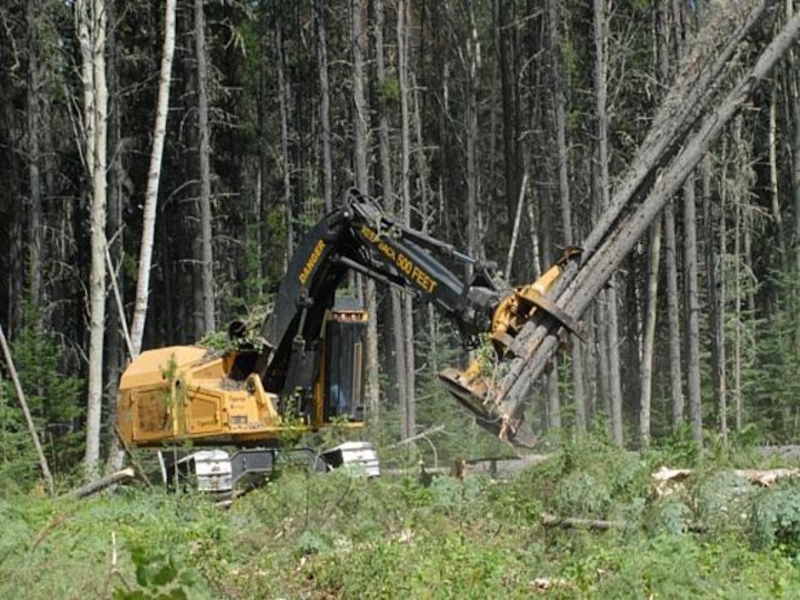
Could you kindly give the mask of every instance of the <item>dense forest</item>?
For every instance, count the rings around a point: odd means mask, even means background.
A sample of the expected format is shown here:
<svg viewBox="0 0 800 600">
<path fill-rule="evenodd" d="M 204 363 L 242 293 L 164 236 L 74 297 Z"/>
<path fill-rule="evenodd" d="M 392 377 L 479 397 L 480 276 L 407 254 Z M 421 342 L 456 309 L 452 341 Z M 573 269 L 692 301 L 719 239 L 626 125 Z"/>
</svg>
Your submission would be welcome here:
<svg viewBox="0 0 800 600">
<path fill-rule="evenodd" d="M 271 1 L 9 0 L 0 6 L 0 226 L 0 317 L 40 438 L 57 475 L 97 465 L 115 452 L 113 423 L 119 374 L 141 349 L 208 340 L 235 318 L 262 319 L 299 239 L 353 185 L 406 223 L 497 267 L 499 276 L 514 286 L 533 281 L 569 246 L 581 246 L 602 214 L 681 69 L 691 69 L 695 50 L 734 13 L 760 6 L 759 17 L 727 64 L 723 79 L 733 81 L 794 15 L 794 2 L 501 0 L 470 2 L 431 0 Z M 798 436 L 800 373 L 800 79 L 794 45 L 736 115 L 581 317 L 579 336 L 559 354 L 529 392 L 528 420 L 541 437 L 606 430 L 616 444 L 635 448 L 676 436 L 703 442 L 747 438 L 788 443 Z M 379 285 L 364 283 L 360 292 L 371 311 L 368 377 L 374 435 L 390 443 L 445 423 L 451 436 L 440 443 L 468 458 L 482 449 L 473 426 L 436 384 L 438 368 L 466 360 L 448 321 Z M 5 361 L 0 382 L 0 479 L 21 483 L 36 480 L 36 460 Z"/>
</svg>

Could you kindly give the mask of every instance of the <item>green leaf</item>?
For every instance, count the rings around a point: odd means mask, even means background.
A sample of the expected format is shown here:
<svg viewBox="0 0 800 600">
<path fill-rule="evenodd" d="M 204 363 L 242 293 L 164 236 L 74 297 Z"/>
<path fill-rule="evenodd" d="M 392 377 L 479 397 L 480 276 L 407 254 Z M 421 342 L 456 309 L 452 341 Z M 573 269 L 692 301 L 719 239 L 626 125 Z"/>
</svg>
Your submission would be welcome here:
<svg viewBox="0 0 800 600">
<path fill-rule="evenodd" d="M 174 581 L 178 575 L 178 571 L 172 563 L 164 564 L 155 574 L 152 578 L 152 583 L 157 586 L 164 586 Z"/>
</svg>

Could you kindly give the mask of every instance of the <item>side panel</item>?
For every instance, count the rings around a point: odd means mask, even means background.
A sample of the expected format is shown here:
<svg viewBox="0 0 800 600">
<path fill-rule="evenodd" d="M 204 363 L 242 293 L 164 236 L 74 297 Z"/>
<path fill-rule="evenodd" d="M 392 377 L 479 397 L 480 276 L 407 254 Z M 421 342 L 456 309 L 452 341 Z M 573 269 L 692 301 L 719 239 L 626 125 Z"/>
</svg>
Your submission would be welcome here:
<svg viewBox="0 0 800 600">
<path fill-rule="evenodd" d="M 131 390 L 131 395 L 133 426 L 133 442 L 144 442 L 172 437 L 175 433 L 175 408 L 167 388 L 162 386 Z"/>
</svg>

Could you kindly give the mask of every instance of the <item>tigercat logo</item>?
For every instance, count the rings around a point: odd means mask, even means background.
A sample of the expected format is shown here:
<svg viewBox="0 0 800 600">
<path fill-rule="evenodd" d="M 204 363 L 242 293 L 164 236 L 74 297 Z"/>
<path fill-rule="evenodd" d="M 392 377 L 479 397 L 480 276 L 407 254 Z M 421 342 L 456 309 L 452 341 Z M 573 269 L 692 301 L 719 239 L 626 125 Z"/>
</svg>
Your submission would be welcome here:
<svg viewBox="0 0 800 600">
<path fill-rule="evenodd" d="M 324 240 L 318 240 L 309 258 L 303 268 L 299 277 L 301 284 L 305 285 L 314 268 L 317 264 L 326 246 Z"/>
</svg>

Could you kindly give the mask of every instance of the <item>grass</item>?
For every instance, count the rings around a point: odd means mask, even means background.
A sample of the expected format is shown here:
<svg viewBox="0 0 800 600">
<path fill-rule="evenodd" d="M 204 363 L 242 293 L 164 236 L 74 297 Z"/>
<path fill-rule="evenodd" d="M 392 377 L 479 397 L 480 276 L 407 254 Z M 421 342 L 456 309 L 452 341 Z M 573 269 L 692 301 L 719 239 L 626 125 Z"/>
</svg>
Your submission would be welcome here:
<svg viewBox="0 0 800 600">
<path fill-rule="evenodd" d="M 108 496 L 78 501 L 53 500 L 33 495 L 14 495 L 0 499 L 0 597 L 49 598 L 254 598 L 527 598 L 546 586 L 548 597 L 657 598 L 711 597 L 722 598 L 796 597 L 800 595 L 800 504 L 793 483 L 754 493 L 735 494 L 741 483 L 715 474 L 714 463 L 701 465 L 706 476 L 668 501 L 654 499 L 648 485 L 649 474 L 666 455 L 653 452 L 638 458 L 595 439 L 563 448 L 555 458 L 504 483 L 473 476 L 462 481 L 439 477 L 428 487 L 419 486 L 415 478 L 367 480 L 336 473 L 321 476 L 289 472 L 237 500 L 229 510 L 220 510 L 202 495 L 155 492 L 133 487 Z M 602 533 L 546 529 L 538 521 L 544 511 L 566 515 L 621 520 L 630 526 Z M 687 533 L 681 524 L 686 516 L 709 523 L 707 534 Z M 718 518 L 733 506 L 740 520 Z"/>
</svg>

